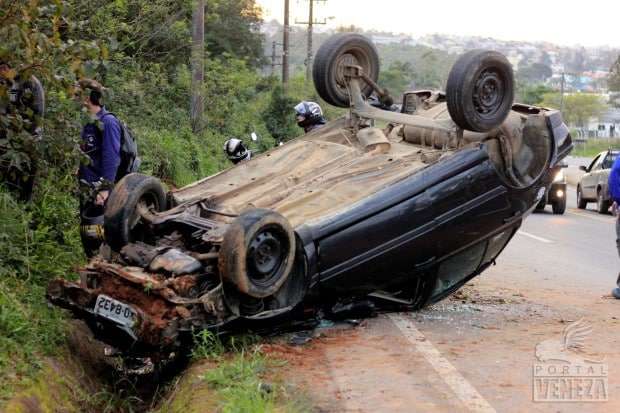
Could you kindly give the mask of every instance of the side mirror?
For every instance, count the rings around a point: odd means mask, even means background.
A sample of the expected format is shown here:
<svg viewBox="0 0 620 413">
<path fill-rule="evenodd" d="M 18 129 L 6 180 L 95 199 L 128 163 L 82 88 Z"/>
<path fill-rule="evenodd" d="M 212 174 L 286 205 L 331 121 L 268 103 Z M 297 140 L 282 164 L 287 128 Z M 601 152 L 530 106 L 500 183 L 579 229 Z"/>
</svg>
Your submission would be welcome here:
<svg viewBox="0 0 620 413">
<path fill-rule="evenodd" d="M 579 170 L 586 172 L 588 172 L 587 167 L 585 166 L 579 166 Z"/>
</svg>

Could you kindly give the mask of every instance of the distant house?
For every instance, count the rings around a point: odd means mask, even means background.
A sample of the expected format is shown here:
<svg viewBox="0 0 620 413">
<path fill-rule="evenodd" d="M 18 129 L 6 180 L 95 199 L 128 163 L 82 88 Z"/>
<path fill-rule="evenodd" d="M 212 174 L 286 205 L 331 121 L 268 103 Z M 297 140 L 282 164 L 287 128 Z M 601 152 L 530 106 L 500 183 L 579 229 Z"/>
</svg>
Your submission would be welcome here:
<svg viewBox="0 0 620 413">
<path fill-rule="evenodd" d="M 611 108 L 606 111 L 597 119 L 591 119 L 588 128 L 590 137 L 607 138 L 620 138 L 620 109 Z"/>
<path fill-rule="evenodd" d="M 382 34 L 372 34 L 371 37 L 372 41 L 376 44 L 406 44 L 414 40 L 408 35 L 404 35 Z"/>
</svg>

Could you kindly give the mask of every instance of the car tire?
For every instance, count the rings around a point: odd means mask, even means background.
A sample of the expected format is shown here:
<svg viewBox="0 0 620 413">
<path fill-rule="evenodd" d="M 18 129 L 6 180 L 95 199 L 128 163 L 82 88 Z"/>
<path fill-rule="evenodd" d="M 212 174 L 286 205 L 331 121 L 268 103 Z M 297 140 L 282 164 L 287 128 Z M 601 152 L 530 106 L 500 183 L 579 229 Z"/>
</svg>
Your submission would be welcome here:
<svg viewBox="0 0 620 413">
<path fill-rule="evenodd" d="M 536 205 L 535 210 L 538 211 L 543 211 L 545 208 L 547 204 L 547 202 L 546 197 L 542 197 L 544 198 Z"/>
<path fill-rule="evenodd" d="M 280 214 L 274 211 L 263 209 L 253 209 L 243 213 L 230 224 L 224 235 L 218 261 L 218 266 L 222 280 L 234 285 L 242 293 L 255 298 L 264 298 L 275 294 L 282 286 L 289 276 L 294 265 L 296 248 L 294 232 L 288 221 Z"/>
<path fill-rule="evenodd" d="M 453 66 L 449 74 L 446 90 L 447 105 L 451 118 L 460 128 L 476 132 L 486 132 L 500 126 L 508 115 L 512 107 L 514 98 L 514 76 L 512 68 L 505 56 L 498 52 L 482 50 L 473 50 L 462 55 Z"/>
<path fill-rule="evenodd" d="M 313 79 L 317 92 L 322 99 L 331 105 L 345 108 L 350 106 L 350 98 L 343 70 L 345 64 L 352 64 L 361 66 L 365 74 L 375 82 L 378 80 L 380 65 L 378 53 L 373 43 L 366 37 L 356 33 L 342 33 L 331 37 L 321 45 L 316 54 L 313 66 Z M 373 90 L 370 85 L 360 85 L 364 96 L 369 97 Z"/>
<path fill-rule="evenodd" d="M 582 192 L 580 186 L 578 186 L 577 189 L 577 207 L 580 209 L 586 209 L 587 205 L 588 202 L 584 199 L 583 198 Z"/>
<path fill-rule="evenodd" d="M 602 190 L 599 188 L 597 191 L 597 212 L 600 214 L 607 214 L 609 209 L 610 205 L 609 201 L 603 199 Z"/>
<path fill-rule="evenodd" d="M 560 200 L 556 200 L 556 201 L 552 203 L 552 208 L 553 214 L 557 214 L 558 215 L 564 214 L 566 209 L 566 198 L 564 197 Z"/>
<path fill-rule="evenodd" d="M 149 228 L 140 218 L 138 211 L 138 206 L 143 203 L 150 211 L 160 212 L 165 210 L 167 203 L 165 190 L 161 182 L 156 178 L 137 173 L 133 173 L 124 177 L 116 184 L 107 201 L 104 214 L 104 231 L 106 242 L 114 251 L 119 251 L 130 242 L 138 241 L 149 242 Z"/>
</svg>

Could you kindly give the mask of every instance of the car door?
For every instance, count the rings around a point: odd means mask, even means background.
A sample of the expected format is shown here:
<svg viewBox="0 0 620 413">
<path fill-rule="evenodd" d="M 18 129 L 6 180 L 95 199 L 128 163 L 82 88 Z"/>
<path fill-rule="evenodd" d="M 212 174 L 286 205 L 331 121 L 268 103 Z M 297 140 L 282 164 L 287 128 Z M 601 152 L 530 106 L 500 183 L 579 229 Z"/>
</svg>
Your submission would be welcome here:
<svg viewBox="0 0 620 413">
<path fill-rule="evenodd" d="M 583 177 L 581 182 L 582 196 L 587 199 L 596 199 L 597 172 L 601 166 L 602 162 L 604 158 L 605 152 L 603 152 L 596 156 L 587 169 L 586 173 Z"/>
<path fill-rule="evenodd" d="M 419 173 L 397 183 L 376 194 L 365 203 L 361 203 L 342 216 L 332 219 L 339 225 L 350 220 L 352 224 L 335 231 L 316 228 L 314 233 L 327 232 L 326 236 L 319 238 L 319 265 L 323 290 L 341 291 L 349 293 L 389 288 L 411 278 L 444 256 L 474 243 L 503 225 L 510 214 L 510 205 L 507 198 L 506 189 L 484 151 L 476 150 L 464 150 L 443 161 L 430 166 Z M 356 209 L 367 212 L 373 209 L 377 212 L 362 219 L 349 220 L 346 215 L 357 214 Z M 399 198 L 400 202 L 385 205 L 386 201 Z"/>
<path fill-rule="evenodd" d="M 603 196 L 604 200 L 609 199 L 608 189 L 608 180 L 610 172 L 616 158 L 617 154 L 609 150 L 606 154 L 601 166 L 601 168 L 597 173 L 597 187 L 600 186 L 603 190 Z"/>
</svg>

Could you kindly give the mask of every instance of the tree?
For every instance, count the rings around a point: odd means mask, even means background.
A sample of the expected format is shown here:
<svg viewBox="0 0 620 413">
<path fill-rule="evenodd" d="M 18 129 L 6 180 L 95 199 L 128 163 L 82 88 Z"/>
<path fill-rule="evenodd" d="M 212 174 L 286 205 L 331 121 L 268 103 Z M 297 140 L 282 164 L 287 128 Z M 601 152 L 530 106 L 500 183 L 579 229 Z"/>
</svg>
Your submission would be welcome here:
<svg viewBox="0 0 620 413">
<path fill-rule="evenodd" d="M 520 80 L 526 83 L 539 83 L 543 82 L 552 76 L 552 69 L 548 65 L 541 63 L 533 63 L 528 65 L 519 65 L 519 69 L 517 70 L 516 77 Z"/>
<path fill-rule="evenodd" d="M 608 81 L 608 87 L 610 91 L 616 92 L 620 92 L 620 55 L 618 57 L 611 67 L 609 76 Z"/>
<path fill-rule="evenodd" d="M 386 70 L 381 71 L 379 81 L 380 85 L 388 89 L 394 98 L 398 99 L 410 86 L 412 82 L 412 76 L 413 68 L 409 62 L 396 61 L 390 65 L 390 67 Z"/>
<path fill-rule="evenodd" d="M 277 142 L 289 140 L 295 137 L 300 133 L 295 123 L 294 114 L 292 109 L 297 101 L 286 95 L 282 85 L 276 85 L 272 91 L 268 106 L 263 113 L 263 117 L 267 126 L 268 131 Z"/>
<path fill-rule="evenodd" d="M 43 171 L 50 165 L 62 168 L 73 169 L 77 162 L 78 153 L 76 144 L 78 126 L 73 115 L 77 112 L 71 99 L 75 81 L 89 67 L 95 66 L 107 57 L 108 51 L 104 45 L 80 39 L 80 26 L 68 17 L 71 3 L 63 0 L 47 1 L 21 1 L 3 2 L 0 11 L 0 59 L 9 62 L 12 69 L 10 77 L 26 79 L 33 75 L 40 79 L 46 89 L 47 111 L 43 124 L 44 139 L 37 139 L 28 132 L 26 116 L 22 113 L 6 113 L 2 108 L 7 106 L 7 83 L 0 82 L 0 166 L 25 170 L 35 161 Z"/>
<path fill-rule="evenodd" d="M 599 117 L 604 112 L 607 107 L 600 96 L 595 94 L 578 93 L 564 96 L 564 106 L 563 115 L 565 122 L 569 125 L 573 125 L 578 127 L 582 127 L 586 126 L 590 119 Z M 541 106 L 552 108 L 560 108 L 561 97 L 559 93 L 547 93 L 543 95 L 543 99 L 540 103 Z"/>
<path fill-rule="evenodd" d="M 527 85 L 518 91 L 519 95 L 519 102 L 526 104 L 532 105 L 536 105 L 543 101 L 544 95 L 552 92 L 554 90 L 544 85 Z"/>
<path fill-rule="evenodd" d="M 190 108 L 190 113 L 192 128 L 194 134 L 202 129 L 204 106 L 203 88 L 204 78 L 204 60 L 205 56 L 204 39 L 205 7 L 205 0 L 194 0 L 195 4 L 192 16 L 192 54 L 191 58 L 192 74 L 192 84 Z"/>
<path fill-rule="evenodd" d="M 265 64 L 266 60 L 262 46 L 264 37 L 259 31 L 262 24 L 262 9 L 257 5 L 255 0 L 209 0 L 205 37 L 208 53 L 216 55 L 228 54 L 245 59 L 252 67 L 259 67 Z"/>
</svg>

